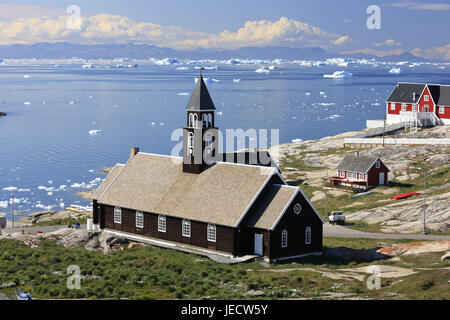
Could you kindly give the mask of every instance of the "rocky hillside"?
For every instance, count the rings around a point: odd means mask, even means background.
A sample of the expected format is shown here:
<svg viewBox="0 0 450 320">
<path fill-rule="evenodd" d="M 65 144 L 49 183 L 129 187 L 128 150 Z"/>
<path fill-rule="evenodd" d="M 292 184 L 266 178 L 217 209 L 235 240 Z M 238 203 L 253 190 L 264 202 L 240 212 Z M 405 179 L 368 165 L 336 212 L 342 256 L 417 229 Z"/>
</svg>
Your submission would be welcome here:
<svg viewBox="0 0 450 320">
<path fill-rule="evenodd" d="M 430 230 L 443 232 L 449 228 L 450 207 L 448 201 L 450 193 L 450 146 L 389 146 L 358 150 L 343 147 L 343 138 L 351 137 L 361 132 L 348 132 L 339 135 L 327 137 L 317 140 L 311 140 L 272 147 L 269 151 L 281 168 L 284 177 L 288 183 L 301 186 L 310 197 L 314 205 L 319 209 L 324 209 L 325 193 L 323 187 L 323 179 L 326 175 L 328 169 L 328 176 L 336 176 L 335 168 L 347 153 L 358 151 L 361 155 L 378 155 L 390 169 L 389 177 L 390 187 L 378 187 L 371 190 L 372 194 L 364 197 L 352 198 L 353 194 L 351 190 L 340 188 L 328 188 L 329 210 L 342 210 L 350 213 L 346 214 L 347 218 L 353 221 L 362 221 L 369 224 L 377 224 L 381 232 L 419 232 L 422 224 L 420 220 L 423 214 L 423 196 L 397 202 L 389 198 L 393 195 L 413 191 L 423 193 L 424 179 L 423 171 L 427 172 L 428 216 L 427 220 Z M 415 131 L 403 131 L 391 137 L 414 138 L 450 138 L 450 129 L 447 125 Z"/>
</svg>

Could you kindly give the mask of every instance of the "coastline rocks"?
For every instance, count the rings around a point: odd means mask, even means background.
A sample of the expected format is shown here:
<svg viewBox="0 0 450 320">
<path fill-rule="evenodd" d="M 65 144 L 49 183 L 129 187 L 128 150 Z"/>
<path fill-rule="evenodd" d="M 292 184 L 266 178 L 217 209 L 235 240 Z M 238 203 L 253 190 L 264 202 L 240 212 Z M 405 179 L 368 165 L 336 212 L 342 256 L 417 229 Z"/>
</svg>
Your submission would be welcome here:
<svg viewBox="0 0 450 320">
<path fill-rule="evenodd" d="M 416 255 L 426 253 L 439 252 L 448 251 L 450 248 L 450 240 L 442 240 L 444 241 L 421 242 L 405 243 L 395 244 L 391 246 L 382 248 L 378 250 L 378 252 L 386 255 L 392 256 L 409 255 Z M 442 260 L 449 257 L 449 251 L 440 259 Z"/>
<path fill-rule="evenodd" d="M 0 112 L 0 116 L 6 116 L 7 114 L 8 113 L 2 112 Z"/>
<path fill-rule="evenodd" d="M 100 231 L 92 232 L 85 230 L 67 228 L 63 228 L 56 231 L 38 234 L 23 234 L 20 232 L 8 234 L 0 236 L 0 239 L 8 239 L 20 241 L 30 247 L 38 247 L 42 239 L 54 241 L 58 244 L 67 248 L 78 247 L 82 247 L 88 250 L 101 250 L 105 255 L 117 250 L 123 250 L 122 244 L 128 244 L 129 242 L 126 238 L 114 236 Z M 129 247 L 135 247 L 140 246 L 137 244 L 131 245 L 130 243 Z"/>
</svg>

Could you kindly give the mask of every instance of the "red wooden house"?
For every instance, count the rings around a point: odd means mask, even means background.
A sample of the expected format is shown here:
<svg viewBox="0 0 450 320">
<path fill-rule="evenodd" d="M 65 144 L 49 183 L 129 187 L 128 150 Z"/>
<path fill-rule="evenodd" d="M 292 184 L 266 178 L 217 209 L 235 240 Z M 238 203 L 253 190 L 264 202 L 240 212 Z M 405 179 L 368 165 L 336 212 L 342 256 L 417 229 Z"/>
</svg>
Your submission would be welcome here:
<svg viewBox="0 0 450 320">
<path fill-rule="evenodd" d="M 386 123 L 390 124 L 406 122 L 412 122 L 420 126 L 429 126 L 441 124 L 446 125 L 450 124 L 450 85 L 445 85 L 410 83 L 398 83 L 393 90 L 386 102 Z"/>
<path fill-rule="evenodd" d="M 335 186 L 339 185 L 352 187 L 365 190 L 371 187 L 379 185 L 388 185 L 389 182 L 388 177 L 389 170 L 385 164 L 378 157 L 372 156 L 361 155 L 358 153 L 353 154 L 347 154 L 337 167 L 337 176 L 330 179 L 330 183 Z"/>
</svg>

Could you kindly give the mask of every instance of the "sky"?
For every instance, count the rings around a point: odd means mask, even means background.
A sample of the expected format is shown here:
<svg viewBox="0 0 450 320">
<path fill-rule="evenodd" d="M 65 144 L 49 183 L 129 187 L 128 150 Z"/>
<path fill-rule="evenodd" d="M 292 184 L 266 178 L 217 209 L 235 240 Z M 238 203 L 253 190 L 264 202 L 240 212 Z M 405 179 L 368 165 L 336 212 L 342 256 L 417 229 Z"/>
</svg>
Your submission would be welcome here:
<svg viewBox="0 0 450 320">
<path fill-rule="evenodd" d="M 188 50 L 200 47 L 211 49 L 233 49 L 248 46 L 277 46 L 304 47 L 319 46 L 330 52 L 364 52 L 379 55 L 397 54 L 407 51 L 419 56 L 432 59 L 450 59 L 450 1 L 438 0 L 405 1 L 385 0 L 368 1 L 364 0 L 257 0 L 126 0 L 68 0 L 28 0 L 0 1 L 0 44 L 51 42 L 64 41 L 74 43 L 141 43 Z M 379 19 L 373 20 L 373 11 L 366 12 L 371 4 L 379 7 Z M 368 18 L 371 22 L 379 21 L 379 25 L 370 29 L 367 24 Z M 77 10 L 66 10 L 75 4 L 81 13 L 78 20 Z"/>
</svg>

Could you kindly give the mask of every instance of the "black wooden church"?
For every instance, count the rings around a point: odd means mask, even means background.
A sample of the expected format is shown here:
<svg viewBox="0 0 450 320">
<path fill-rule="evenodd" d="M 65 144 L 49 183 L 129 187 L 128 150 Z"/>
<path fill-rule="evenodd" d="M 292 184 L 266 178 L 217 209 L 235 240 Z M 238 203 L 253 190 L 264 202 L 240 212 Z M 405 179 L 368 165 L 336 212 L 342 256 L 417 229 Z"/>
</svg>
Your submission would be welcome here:
<svg viewBox="0 0 450 320">
<path fill-rule="evenodd" d="M 256 161 L 250 152 L 224 154 L 217 152 L 218 130 L 215 126 L 215 107 L 201 74 L 186 108 L 186 126 L 183 130 L 183 157 L 169 156 L 139 152 L 139 148 L 132 148 L 127 163 L 115 165 L 104 181 L 92 196 L 94 224 L 99 224 L 99 228 L 105 232 L 112 232 L 158 245 L 158 243 L 175 248 L 188 248 L 232 256 L 258 255 L 273 260 L 296 257 L 308 254 L 319 254 L 322 250 L 322 236 L 323 220 L 301 189 L 287 185 L 274 163 L 260 160 L 270 156 L 266 153 L 257 153 Z"/>
</svg>

